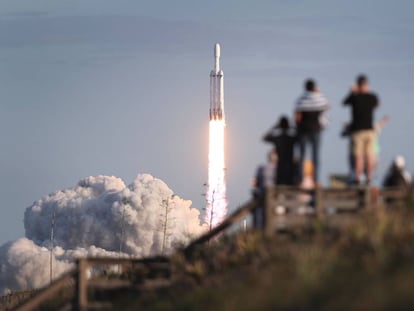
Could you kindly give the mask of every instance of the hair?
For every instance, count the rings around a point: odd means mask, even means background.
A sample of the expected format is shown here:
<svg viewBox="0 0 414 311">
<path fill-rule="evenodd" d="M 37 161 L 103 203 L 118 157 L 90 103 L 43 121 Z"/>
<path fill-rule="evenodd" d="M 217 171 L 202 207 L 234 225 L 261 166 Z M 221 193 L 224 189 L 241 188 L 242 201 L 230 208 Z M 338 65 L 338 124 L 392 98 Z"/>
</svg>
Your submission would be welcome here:
<svg viewBox="0 0 414 311">
<path fill-rule="evenodd" d="M 312 79 L 307 79 L 305 82 L 304 86 L 306 91 L 314 91 L 316 87 L 316 82 Z"/>
<path fill-rule="evenodd" d="M 393 161 L 393 165 L 398 169 L 403 170 L 405 167 L 405 158 L 403 156 L 399 155 L 395 157 Z"/>
<path fill-rule="evenodd" d="M 287 116 L 281 116 L 279 120 L 278 127 L 282 129 L 289 129 L 290 125 L 289 124 L 289 120 Z"/>
<path fill-rule="evenodd" d="M 366 75 L 362 74 L 361 74 L 357 77 L 356 82 L 359 87 L 360 87 L 368 82 L 368 79 Z"/>
</svg>

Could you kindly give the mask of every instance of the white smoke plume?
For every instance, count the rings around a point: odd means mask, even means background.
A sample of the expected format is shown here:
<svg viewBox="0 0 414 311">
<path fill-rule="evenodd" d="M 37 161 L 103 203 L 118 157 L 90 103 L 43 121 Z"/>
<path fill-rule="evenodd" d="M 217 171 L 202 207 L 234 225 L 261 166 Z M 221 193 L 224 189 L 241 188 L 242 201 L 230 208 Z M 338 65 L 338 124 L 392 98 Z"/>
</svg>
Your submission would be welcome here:
<svg viewBox="0 0 414 311">
<path fill-rule="evenodd" d="M 90 256 L 118 256 L 120 252 L 138 257 L 170 253 L 175 247 L 184 245 L 207 229 L 200 224 L 199 211 L 191 206 L 191 201 L 181 199 L 162 181 L 147 174 L 139 174 L 132 184 L 126 186 L 121 179 L 111 176 L 88 177 L 80 181 L 77 186 L 50 194 L 35 202 L 25 210 L 24 221 L 26 237 L 6 244 L 0 247 L 0 294 L 13 290 L 22 290 L 40 287 L 48 283 L 50 275 L 49 267 L 51 223 L 54 218 L 53 276 L 57 277 L 72 266 L 75 258 Z"/>
<path fill-rule="evenodd" d="M 50 254 L 48 249 L 37 245 L 32 241 L 26 238 L 21 238 L 14 242 L 7 243 L 0 248 L 0 293 L 5 294 L 12 290 L 37 288 L 46 284 L 49 279 L 49 258 Z M 71 264 L 64 260 L 53 259 L 55 275 L 59 275 L 71 267 Z"/>
</svg>

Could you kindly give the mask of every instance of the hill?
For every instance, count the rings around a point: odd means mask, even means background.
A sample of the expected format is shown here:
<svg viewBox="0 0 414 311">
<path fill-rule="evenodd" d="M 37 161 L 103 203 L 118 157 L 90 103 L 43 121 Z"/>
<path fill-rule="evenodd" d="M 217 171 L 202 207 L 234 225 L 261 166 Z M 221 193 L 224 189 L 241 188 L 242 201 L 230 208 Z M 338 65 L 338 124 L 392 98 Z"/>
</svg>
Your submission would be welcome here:
<svg viewBox="0 0 414 311">
<path fill-rule="evenodd" d="M 282 233 L 268 239 L 259 232 L 244 233 L 214 241 L 197 249 L 192 258 L 188 261 L 180 254 L 173 256 L 174 270 L 172 284 L 168 287 L 148 292 L 124 292 L 113 298 L 116 310 L 322 310 L 412 310 L 414 306 L 414 295 L 412 295 L 412 281 L 414 274 L 414 212 L 409 209 L 379 213 L 367 213 L 359 214 L 352 226 L 346 228 L 330 227 L 321 221 L 316 221 L 311 228 Z"/>
</svg>

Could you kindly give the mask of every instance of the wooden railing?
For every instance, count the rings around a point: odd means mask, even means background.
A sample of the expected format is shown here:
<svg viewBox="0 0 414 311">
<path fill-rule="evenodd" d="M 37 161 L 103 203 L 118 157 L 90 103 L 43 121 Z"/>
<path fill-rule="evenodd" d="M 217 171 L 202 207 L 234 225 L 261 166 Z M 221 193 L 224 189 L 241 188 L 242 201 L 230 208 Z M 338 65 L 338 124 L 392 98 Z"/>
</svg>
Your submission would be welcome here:
<svg viewBox="0 0 414 311">
<path fill-rule="evenodd" d="M 30 299 L 14 309 L 20 311 L 29 311 L 36 310 L 44 303 L 51 300 L 60 294 L 68 295 L 70 297 L 66 297 L 69 299 L 73 296 L 73 292 L 75 287 L 77 272 L 74 268 L 68 272 L 56 280 L 49 286 L 42 289 Z"/>
<path fill-rule="evenodd" d="M 58 296 L 59 304 L 56 308 L 60 307 L 65 304 L 69 304 L 71 309 L 83 311 L 92 309 L 102 310 L 111 306 L 106 302 L 101 302 L 89 301 L 87 294 L 95 289 L 111 289 L 131 287 L 132 285 L 143 282 L 148 279 L 161 278 L 167 279 L 171 274 L 169 259 L 165 257 L 153 257 L 151 258 L 138 259 L 122 258 L 82 258 L 77 261 L 76 269 L 70 271 L 55 281 L 49 286 L 41 290 L 30 299 L 15 309 L 19 311 L 28 311 L 37 310 L 46 303 L 50 304 L 50 302 Z M 132 282 L 132 277 L 124 277 L 128 274 L 134 274 L 135 278 Z M 143 276 L 142 279 L 136 279 L 139 275 Z M 65 295 L 64 299 L 58 295 L 63 294 Z"/>
<path fill-rule="evenodd" d="M 360 211 L 369 210 L 379 210 L 401 206 L 413 199 L 413 193 L 412 189 L 404 189 L 392 188 L 380 189 L 373 187 L 322 188 L 306 189 L 295 187 L 290 187 L 278 186 L 267 191 L 265 213 L 265 225 L 264 230 L 269 236 L 279 229 L 283 230 L 297 226 L 311 225 L 314 218 L 325 218 L 326 221 L 336 225 L 348 225 L 352 219 L 356 218 L 352 216 Z"/>
<path fill-rule="evenodd" d="M 234 212 L 221 223 L 210 231 L 196 239 L 187 246 L 183 251 L 187 258 L 191 256 L 194 250 L 197 246 L 205 243 L 209 241 L 233 225 L 240 221 L 251 213 L 259 204 L 253 200 L 246 203 Z"/>
<path fill-rule="evenodd" d="M 141 283 L 150 278 L 154 279 L 156 277 L 165 279 L 170 277 L 171 271 L 170 262 L 167 257 L 152 257 L 150 258 L 139 259 L 119 258 L 86 258 L 78 260 L 76 298 L 77 310 L 87 310 L 91 307 L 97 309 L 104 309 L 107 303 L 90 304 L 88 300 L 88 291 L 93 287 L 98 288 L 119 287 L 129 287 L 135 283 Z M 131 278 L 127 278 L 122 282 L 117 282 L 114 284 L 113 280 L 107 278 L 87 278 L 88 271 L 103 267 L 111 267 L 115 270 L 112 272 L 119 275 L 134 274 L 135 276 L 135 282 Z M 136 279 L 140 272 L 141 279 Z M 93 279 L 98 280 L 92 283 Z"/>
</svg>

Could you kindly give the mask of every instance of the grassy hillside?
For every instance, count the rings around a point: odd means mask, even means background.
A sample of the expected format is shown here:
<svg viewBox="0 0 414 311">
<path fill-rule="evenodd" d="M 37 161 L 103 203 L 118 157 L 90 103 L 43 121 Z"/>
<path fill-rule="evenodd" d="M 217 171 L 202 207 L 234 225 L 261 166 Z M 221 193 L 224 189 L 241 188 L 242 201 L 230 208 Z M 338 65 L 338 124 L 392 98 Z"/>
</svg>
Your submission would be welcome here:
<svg viewBox="0 0 414 311">
<path fill-rule="evenodd" d="M 363 215 L 350 227 L 342 229 L 332 228 L 322 222 L 316 222 L 310 230 L 292 232 L 268 238 L 263 237 L 261 233 L 240 234 L 231 238 L 223 238 L 198 249 L 191 260 L 187 261 L 180 255 L 174 256 L 175 272 L 173 286 L 154 292 L 125 294 L 118 297 L 115 309 L 130 310 L 144 309 L 149 310 L 351 310 L 414 310 L 414 212 L 408 209 Z"/>
</svg>

